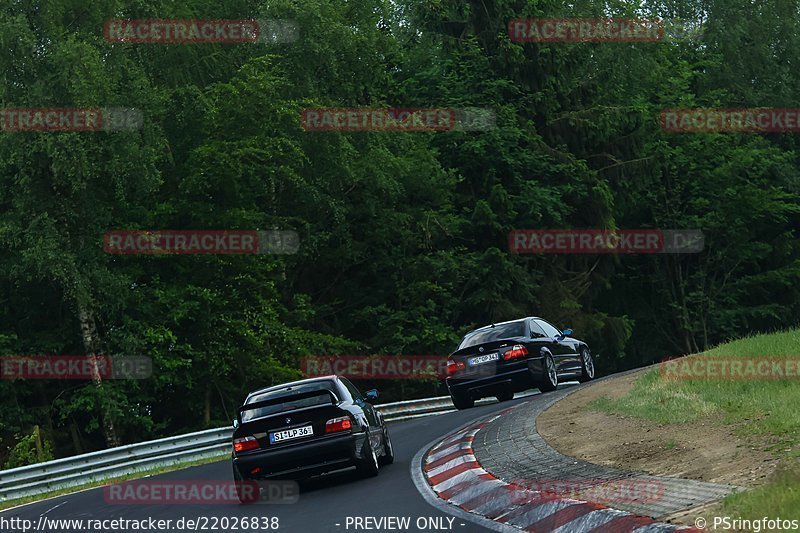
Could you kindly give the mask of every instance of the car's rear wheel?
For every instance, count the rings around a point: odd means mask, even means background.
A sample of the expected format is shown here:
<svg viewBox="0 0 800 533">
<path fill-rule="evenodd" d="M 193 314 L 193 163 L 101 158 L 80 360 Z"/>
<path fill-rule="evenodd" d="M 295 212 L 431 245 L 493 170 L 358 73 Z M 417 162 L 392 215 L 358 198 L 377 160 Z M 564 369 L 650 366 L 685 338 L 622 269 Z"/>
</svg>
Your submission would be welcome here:
<svg viewBox="0 0 800 533">
<path fill-rule="evenodd" d="M 461 396 L 452 392 L 450 393 L 453 404 L 458 410 L 462 410 L 474 407 L 474 400 L 469 396 Z"/>
<path fill-rule="evenodd" d="M 558 385 L 558 378 L 555 363 L 552 355 L 546 353 L 543 363 L 543 374 L 540 383 L 538 387 L 542 393 L 556 390 Z"/>
<path fill-rule="evenodd" d="M 496 397 L 499 402 L 509 401 L 513 399 L 514 397 L 514 392 L 510 391 L 509 391 L 498 394 L 497 393 Z"/>
<path fill-rule="evenodd" d="M 388 428 L 384 427 L 384 443 L 384 455 L 378 459 L 381 465 L 386 465 L 394 463 L 394 454 L 393 447 L 390 436 L 388 432 Z"/>
<path fill-rule="evenodd" d="M 369 438 L 367 437 L 365 444 L 365 448 L 362 453 L 363 457 L 361 461 L 357 466 L 357 470 L 362 477 L 374 477 L 378 475 L 379 469 L 378 457 L 375 451 L 369 443 Z"/>
<path fill-rule="evenodd" d="M 254 494 L 248 491 L 253 491 L 253 486 L 246 483 L 239 473 L 235 465 L 233 468 L 233 475 L 237 497 L 241 505 L 242 504 L 251 504 L 255 502 Z"/>
<path fill-rule="evenodd" d="M 595 378 L 595 368 L 593 362 L 592 356 L 587 348 L 583 348 L 581 355 L 582 374 L 578 381 L 583 382 L 587 382 Z"/>
</svg>

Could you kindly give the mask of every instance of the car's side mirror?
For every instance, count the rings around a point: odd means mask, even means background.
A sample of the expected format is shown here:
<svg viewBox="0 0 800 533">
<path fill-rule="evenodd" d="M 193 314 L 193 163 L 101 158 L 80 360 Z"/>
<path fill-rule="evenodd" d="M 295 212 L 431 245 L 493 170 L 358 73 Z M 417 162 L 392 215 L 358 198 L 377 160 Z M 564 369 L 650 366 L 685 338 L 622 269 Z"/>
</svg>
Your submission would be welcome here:
<svg viewBox="0 0 800 533">
<path fill-rule="evenodd" d="M 563 332 L 555 337 L 555 340 L 560 342 L 561 341 L 566 337 L 572 334 L 573 332 L 570 328 L 563 330 Z"/>
<path fill-rule="evenodd" d="M 376 389 L 372 389 L 367 391 L 366 390 L 365 397 L 367 401 L 373 401 L 377 399 L 379 395 L 377 390 Z"/>
<path fill-rule="evenodd" d="M 233 426 L 234 428 L 238 428 L 239 427 L 239 423 L 238 419 L 234 419 L 233 422 Z"/>
</svg>

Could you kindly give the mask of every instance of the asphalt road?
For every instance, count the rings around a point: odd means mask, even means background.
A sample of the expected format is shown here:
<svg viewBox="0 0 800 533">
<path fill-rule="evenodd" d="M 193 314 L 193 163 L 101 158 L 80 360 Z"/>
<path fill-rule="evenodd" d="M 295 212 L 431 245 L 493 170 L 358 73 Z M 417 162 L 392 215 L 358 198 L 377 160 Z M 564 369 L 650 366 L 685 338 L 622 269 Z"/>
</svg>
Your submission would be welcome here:
<svg viewBox="0 0 800 533">
<path fill-rule="evenodd" d="M 435 440 L 478 418 L 522 401 L 539 401 L 539 395 L 502 403 L 494 403 L 462 411 L 443 414 L 410 421 L 389 424 L 395 451 L 395 463 L 382 467 L 376 478 L 361 479 L 349 471 L 331 474 L 301 483 L 299 499 L 293 504 L 223 505 L 151 504 L 108 504 L 102 487 L 59 497 L 0 512 L 0 531 L 7 533 L 27 532 L 14 519 L 30 520 L 35 527 L 42 517 L 49 519 L 87 519 L 172 520 L 173 526 L 167 531 L 180 531 L 174 524 L 182 517 L 195 520 L 203 516 L 203 524 L 196 524 L 197 531 L 235 531 L 232 521 L 227 524 L 214 521 L 213 517 L 243 517 L 278 518 L 278 531 L 296 533 L 372 531 L 453 531 L 460 533 L 487 531 L 486 526 L 474 522 L 462 513 L 442 512 L 453 507 L 445 504 L 433 505 L 419 492 L 412 479 L 411 464 L 415 454 Z M 228 460 L 154 476 L 147 480 L 231 480 L 231 466 Z M 409 528 L 377 527 L 375 522 L 365 522 L 357 529 L 352 521 L 356 517 L 410 517 Z M 66 527 L 41 528 L 43 532 L 90 531 L 121 531 L 117 528 L 97 529 Z M 245 529 L 240 526 L 238 531 L 264 531 L 262 522 L 258 529 Z M 430 519 L 425 523 L 416 523 L 419 518 Z"/>
</svg>

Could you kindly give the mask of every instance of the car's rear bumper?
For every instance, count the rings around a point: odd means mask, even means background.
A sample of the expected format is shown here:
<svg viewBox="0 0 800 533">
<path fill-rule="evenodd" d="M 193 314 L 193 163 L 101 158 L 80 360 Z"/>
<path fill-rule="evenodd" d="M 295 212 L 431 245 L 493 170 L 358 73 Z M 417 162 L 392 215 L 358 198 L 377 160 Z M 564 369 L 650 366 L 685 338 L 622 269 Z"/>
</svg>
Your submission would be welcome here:
<svg viewBox="0 0 800 533">
<path fill-rule="evenodd" d="M 305 477 L 341 469 L 356 465 L 362 458 L 362 450 L 365 449 L 366 433 L 361 432 L 332 436 L 309 442 L 298 443 L 280 448 L 265 450 L 258 450 L 233 457 L 233 465 L 243 479 L 259 479 L 281 477 Z"/>
<path fill-rule="evenodd" d="M 474 377 L 456 377 L 447 379 L 446 383 L 451 394 L 464 397 L 480 398 L 508 392 L 520 392 L 537 386 L 540 382 L 543 370 L 543 358 L 530 359 L 498 372 L 490 376 L 482 375 Z"/>
</svg>

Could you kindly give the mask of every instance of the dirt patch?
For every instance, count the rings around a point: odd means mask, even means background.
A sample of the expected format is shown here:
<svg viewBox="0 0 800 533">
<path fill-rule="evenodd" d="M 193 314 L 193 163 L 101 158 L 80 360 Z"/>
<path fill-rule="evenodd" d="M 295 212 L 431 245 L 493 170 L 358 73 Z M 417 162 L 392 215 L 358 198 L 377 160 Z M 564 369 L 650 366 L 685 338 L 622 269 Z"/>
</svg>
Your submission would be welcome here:
<svg viewBox="0 0 800 533">
<path fill-rule="evenodd" d="M 712 416 L 685 424 L 661 424 L 631 417 L 610 415 L 592 410 L 587 405 L 600 397 L 617 398 L 625 396 L 643 372 L 637 372 L 622 377 L 600 382 L 570 395 L 544 412 L 537 420 L 537 429 L 550 446 L 567 455 L 591 462 L 626 470 L 645 472 L 651 474 L 748 487 L 761 485 L 775 469 L 779 460 L 763 450 L 769 442 L 756 442 L 753 438 L 744 439 L 736 434 L 736 426 L 724 425 L 718 417 Z"/>
</svg>

